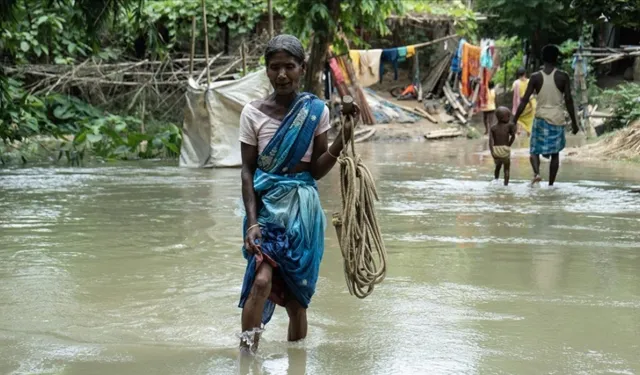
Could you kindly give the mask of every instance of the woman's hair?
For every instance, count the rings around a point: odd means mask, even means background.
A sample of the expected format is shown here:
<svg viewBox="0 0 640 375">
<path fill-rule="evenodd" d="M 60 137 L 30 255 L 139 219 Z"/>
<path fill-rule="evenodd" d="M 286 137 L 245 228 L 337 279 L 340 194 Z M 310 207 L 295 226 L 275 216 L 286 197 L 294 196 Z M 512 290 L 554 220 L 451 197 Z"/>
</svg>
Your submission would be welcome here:
<svg viewBox="0 0 640 375">
<path fill-rule="evenodd" d="M 526 69 L 523 67 L 519 67 L 516 72 L 516 78 L 520 78 L 526 74 Z"/>
<path fill-rule="evenodd" d="M 488 88 L 491 89 L 493 89 L 495 87 L 495 83 L 492 81 L 491 80 L 488 84 Z"/>
<path fill-rule="evenodd" d="M 269 41 L 265 51 L 265 61 L 268 63 L 270 59 L 275 53 L 280 52 L 285 52 L 289 54 L 297 60 L 300 64 L 304 63 L 305 59 L 305 52 L 302 44 L 299 39 L 294 36 L 285 34 L 281 34 L 273 38 Z"/>
</svg>

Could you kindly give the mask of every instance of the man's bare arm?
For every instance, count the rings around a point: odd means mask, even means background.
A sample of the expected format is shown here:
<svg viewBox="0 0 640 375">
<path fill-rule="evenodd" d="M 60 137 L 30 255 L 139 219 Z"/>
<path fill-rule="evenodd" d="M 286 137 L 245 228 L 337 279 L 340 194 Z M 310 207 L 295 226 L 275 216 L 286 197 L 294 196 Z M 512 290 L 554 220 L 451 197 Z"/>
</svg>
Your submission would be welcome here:
<svg viewBox="0 0 640 375">
<path fill-rule="evenodd" d="M 565 104 L 570 117 L 572 122 L 572 128 L 573 134 L 577 134 L 579 130 L 575 110 L 574 104 L 571 91 L 571 83 L 569 75 L 566 73 L 564 73 L 565 84 L 564 87 L 564 94 Z"/>
</svg>

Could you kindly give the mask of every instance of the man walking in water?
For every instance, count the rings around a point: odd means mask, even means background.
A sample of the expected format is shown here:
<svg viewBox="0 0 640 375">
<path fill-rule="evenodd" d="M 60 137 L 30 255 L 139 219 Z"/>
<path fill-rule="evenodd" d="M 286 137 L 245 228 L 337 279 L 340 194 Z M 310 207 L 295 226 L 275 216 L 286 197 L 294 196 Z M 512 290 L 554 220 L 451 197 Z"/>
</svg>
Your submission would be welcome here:
<svg viewBox="0 0 640 375">
<path fill-rule="evenodd" d="M 540 154 L 547 158 L 551 157 L 549 180 L 549 186 L 553 186 L 559 167 L 559 154 L 566 146 L 564 107 L 566 107 L 572 121 L 572 133 L 576 135 L 579 129 L 576 119 L 575 110 L 570 87 L 570 78 L 568 74 L 556 68 L 560 52 L 556 45 L 546 45 L 541 52 L 544 66 L 541 71 L 533 74 L 530 79 L 524 96 L 521 101 L 514 119 L 516 125 L 530 100 L 533 93 L 537 93 L 537 104 L 534 123 L 532 128 L 530 144 L 530 159 L 534 174 L 532 185 L 541 181 L 540 172 Z"/>
</svg>

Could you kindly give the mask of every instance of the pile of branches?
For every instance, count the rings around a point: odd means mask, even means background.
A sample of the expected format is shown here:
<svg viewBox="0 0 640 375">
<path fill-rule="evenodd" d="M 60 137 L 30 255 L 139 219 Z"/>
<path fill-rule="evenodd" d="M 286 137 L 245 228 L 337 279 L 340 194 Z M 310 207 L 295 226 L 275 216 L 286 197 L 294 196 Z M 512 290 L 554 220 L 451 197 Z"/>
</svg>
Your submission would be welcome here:
<svg viewBox="0 0 640 375">
<path fill-rule="evenodd" d="M 640 158 L 640 120 L 637 120 L 626 127 L 617 131 L 609 136 L 598 142 L 591 145 L 585 146 L 581 152 L 584 156 L 591 157 L 603 157 L 613 159 L 633 159 Z"/>
<path fill-rule="evenodd" d="M 598 47 L 584 47 L 581 56 L 595 58 L 592 63 L 605 64 L 612 63 L 625 58 L 634 58 L 640 56 L 640 46 L 621 46 L 620 48 Z M 573 56 L 580 56 L 577 52 Z"/>
<path fill-rule="evenodd" d="M 225 56 L 221 53 L 215 54 L 208 59 L 202 56 L 195 56 L 191 58 L 167 58 L 154 61 L 147 60 L 107 63 L 94 59 L 89 59 L 76 65 L 49 65 L 45 64 L 10 66 L 5 68 L 6 75 L 18 77 L 25 83 L 25 89 L 35 95 L 47 95 L 51 93 L 58 93 L 72 95 L 92 105 L 121 114 L 143 111 L 161 121 L 181 121 L 183 101 L 189 78 L 193 78 L 199 85 L 206 85 L 209 76 L 211 82 L 237 78 L 243 70 L 253 69 L 259 65 L 259 59 L 265 46 L 262 40 L 254 40 L 251 44 L 247 43 L 244 52 L 240 50 L 238 54 Z"/>
</svg>

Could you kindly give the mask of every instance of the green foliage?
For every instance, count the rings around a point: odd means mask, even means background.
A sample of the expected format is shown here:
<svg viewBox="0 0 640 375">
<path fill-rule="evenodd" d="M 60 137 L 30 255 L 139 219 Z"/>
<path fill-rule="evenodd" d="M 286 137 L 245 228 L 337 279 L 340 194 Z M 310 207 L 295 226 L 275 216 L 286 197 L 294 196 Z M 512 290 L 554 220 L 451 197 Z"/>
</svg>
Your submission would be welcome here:
<svg viewBox="0 0 640 375">
<path fill-rule="evenodd" d="M 600 97 L 600 104 L 606 108 L 612 108 L 615 118 L 608 123 L 608 131 L 618 129 L 626 126 L 633 121 L 640 119 L 640 84 L 636 83 L 628 83 L 613 89 L 604 90 Z"/>
<path fill-rule="evenodd" d="M 192 18 L 196 17 L 196 27 L 195 32 L 197 40 L 202 40 L 204 34 L 202 9 L 200 1 L 186 0 L 160 0 L 145 2 L 141 7 L 134 10 L 124 10 L 118 21 L 116 39 L 124 46 L 133 46 L 135 41 L 139 37 L 143 37 L 147 47 L 153 57 L 164 57 L 169 52 L 180 45 L 180 50 L 189 50 L 192 30 Z M 217 33 L 226 25 L 231 33 L 231 38 L 248 33 L 253 30 L 258 20 L 266 10 L 266 2 L 261 0 L 207 0 L 207 30 L 213 42 Z M 166 30 L 165 36 L 160 32 Z"/>
<path fill-rule="evenodd" d="M 602 14 L 608 21 L 618 26 L 622 26 L 632 28 L 640 28 L 640 0 L 573 0 L 572 7 L 579 15 L 584 20 L 591 23 L 598 22 Z"/>
<path fill-rule="evenodd" d="M 501 38 L 495 41 L 496 46 L 500 52 L 500 54 L 502 61 L 500 68 L 496 72 L 494 80 L 505 83 L 504 82 L 505 69 L 507 73 L 507 84 L 514 81 L 516 78 L 516 73 L 517 69 L 524 66 L 523 44 L 521 39 L 517 37 L 512 37 L 508 38 Z M 508 90 L 512 87 L 508 86 L 504 88 Z"/>
<path fill-rule="evenodd" d="M 30 94 L 22 89 L 20 82 L 0 74 L 0 139 L 5 142 L 20 141 L 30 136 L 49 130 L 53 128 L 52 124 L 47 120 L 45 103 L 40 99 Z"/>
<path fill-rule="evenodd" d="M 94 39 L 77 23 L 82 22 L 83 16 L 81 11 L 70 3 L 62 1 L 54 2 L 28 0 L 24 2 L 30 7 L 16 7 L 13 14 L 16 18 L 15 22 L 7 22 L 0 34 L 0 50 L 4 50 L 12 56 L 16 63 L 33 63 L 40 62 L 62 64 L 72 64 L 78 59 L 84 59 L 93 54 L 94 51 L 90 44 L 95 44 Z M 111 48 L 105 48 L 96 52 L 96 56 L 107 59 L 116 57 L 116 53 Z"/>
<path fill-rule="evenodd" d="M 141 121 L 132 117 L 123 117 L 115 115 L 107 115 L 89 120 L 85 119 L 81 120 L 80 129 L 74 135 L 73 140 L 62 143 L 59 155 L 60 159 L 63 155 L 72 163 L 79 164 L 88 152 L 102 159 L 110 160 L 117 159 L 172 157 L 178 157 L 182 139 L 180 129 L 174 125 L 168 124 L 162 127 L 162 131 L 154 134 L 144 134 L 139 131 Z"/>
<path fill-rule="evenodd" d="M 95 36 L 97 31 L 110 19 L 116 16 L 119 11 L 132 5 L 137 4 L 139 8 L 144 2 L 144 0 L 54 0 L 38 1 L 24 0 L 19 2 L 16 0 L 0 0 L 0 25 L 7 21 L 13 21 L 20 20 L 25 9 L 30 9 L 36 6 L 46 6 L 50 8 L 56 6 L 63 8 L 72 8 L 79 11 L 80 19 L 65 19 L 66 23 L 72 21 L 77 26 L 81 26 L 90 36 Z"/>
<path fill-rule="evenodd" d="M 405 0 L 403 3 L 405 12 L 427 13 L 438 16 L 447 16 L 453 18 L 456 22 L 455 27 L 457 35 L 465 38 L 471 41 L 476 41 L 478 38 L 478 24 L 473 9 L 466 6 L 464 1 L 458 0 L 446 1 L 440 0 Z"/>
<path fill-rule="evenodd" d="M 504 36 L 509 37 L 516 36 L 532 42 L 536 56 L 541 47 L 550 42 L 556 42 L 576 35 L 579 29 L 576 22 L 576 15 L 570 5 L 572 0 L 477 0 L 477 6 L 478 10 L 488 15 L 489 19 L 484 25 L 483 35 Z"/>
<path fill-rule="evenodd" d="M 65 155 L 70 162 L 79 164 L 88 152 L 95 156 L 105 159 L 176 157 L 179 153 L 182 138 L 179 128 L 172 124 L 155 124 L 149 127 L 156 130 L 145 134 L 141 133 L 141 122 L 137 118 L 106 113 L 75 98 L 56 94 L 41 98 L 30 94 L 21 88 L 21 82 L 0 75 L 0 139 L 6 144 L 23 141 L 34 136 L 45 136 L 62 139 L 72 138 L 72 141 L 63 141 L 59 157 Z"/>
<path fill-rule="evenodd" d="M 334 18 L 330 15 L 326 0 L 300 0 L 290 1 L 278 0 L 276 4 L 277 9 L 281 9 L 287 21 L 287 31 L 299 36 L 303 39 L 308 39 L 311 33 L 327 33 L 334 36 L 336 31 L 341 31 L 346 38 L 357 44 L 363 44 L 356 31 L 356 27 L 363 27 L 377 32 L 381 35 L 387 34 L 389 30 L 385 22 L 388 16 L 402 11 L 402 1 L 398 0 L 346 0 L 340 1 L 338 16 Z M 340 48 L 341 40 L 336 40 L 336 46 Z M 288 7 L 283 6 L 288 3 Z"/>
</svg>

